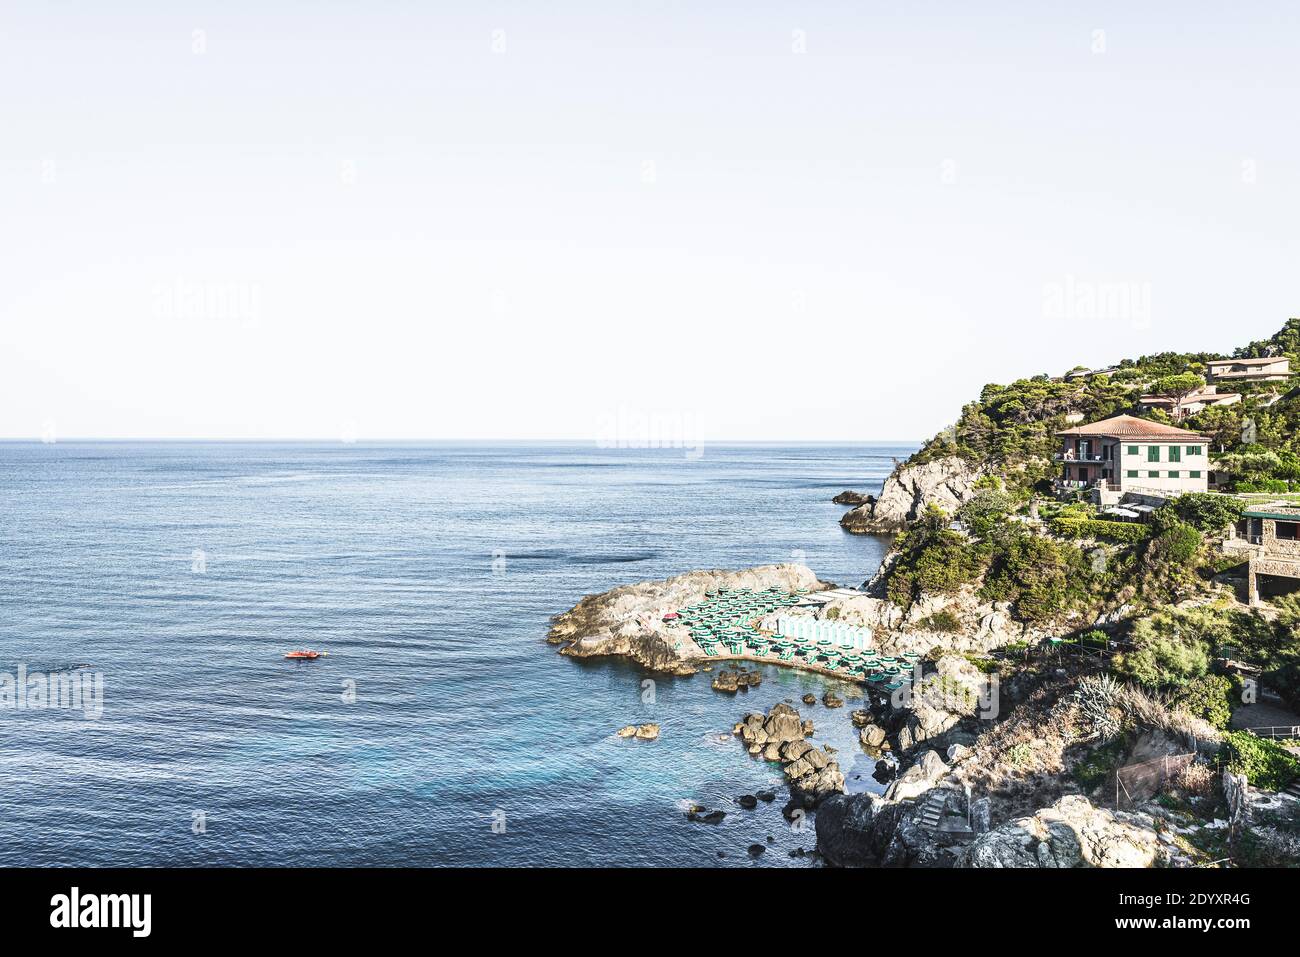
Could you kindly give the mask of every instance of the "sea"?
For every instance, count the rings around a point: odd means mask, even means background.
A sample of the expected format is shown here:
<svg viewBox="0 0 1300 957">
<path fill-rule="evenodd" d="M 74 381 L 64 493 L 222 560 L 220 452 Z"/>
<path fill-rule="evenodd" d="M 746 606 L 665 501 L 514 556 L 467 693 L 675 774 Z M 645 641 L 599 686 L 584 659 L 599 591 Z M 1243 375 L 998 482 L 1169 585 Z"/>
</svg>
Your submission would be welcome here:
<svg viewBox="0 0 1300 957">
<path fill-rule="evenodd" d="M 553 444 L 61 442 L 0 445 L 0 866 L 815 866 L 813 822 L 784 820 L 781 769 L 750 757 L 730 731 L 744 713 L 790 699 L 818 726 L 815 741 L 836 747 L 851 789 L 880 789 L 845 708 L 831 711 L 798 700 L 836 685 L 833 679 L 765 665 L 762 686 L 733 696 L 711 690 L 709 675 L 655 677 L 622 660 L 570 660 L 545 642 L 550 618 L 592 592 L 693 570 L 798 561 L 835 584 L 858 587 L 878 568 L 889 540 L 843 533 L 832 497 L 846 488 L 872 493 L 913 444 L 741 445 L 640 449 Z M 67 678 L 87 690 L 79 705 L 32 691 Z M 656 741 L 619 739 L 620 726 L 660 723 Z M 693 803 L 727 811 L 717 825 L 688 820 L 684 812 Z M 778 800 L 745 811 L 735 797 L 774 788 Z M 299 647 L 327 652 L 312 662 L 285 659 Z"/>
</svg>

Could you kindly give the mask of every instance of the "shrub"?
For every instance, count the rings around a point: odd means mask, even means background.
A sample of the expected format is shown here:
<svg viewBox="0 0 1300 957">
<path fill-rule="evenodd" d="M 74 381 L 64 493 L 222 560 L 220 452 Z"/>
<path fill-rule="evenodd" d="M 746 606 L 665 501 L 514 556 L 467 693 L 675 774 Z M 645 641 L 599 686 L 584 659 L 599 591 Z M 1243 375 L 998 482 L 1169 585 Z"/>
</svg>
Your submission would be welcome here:
<svg viewBox="0 0 1300 957">
<path fill-rule="evenodd" d="M 1131 650 L 1115 656 L 1112 667 L 1119 674 L 1151 688 L 1180 687 L 1208 673 L 1211 647 L 1198 629 L 1189 625 L 1175 612 L 1161 612 L 1137 622 L 1133 629 Z"/>
<path fill-rule="evenodd" d="M 1084 519 L 1068 516 L 1064 514 L 1048 521 L 1049 526 L 1054 533 L 1063 538 L 1074 539 L 1100 539 L 1126 544 L 1135 544 L 1146 540 L 1151 532 L 1146 526 L 1136 523 L 1094 519 Z"/>
<path fill-rule="evenodd" d="M 1216 782 L 1216 776 L 1213 770 L 1206 764 L 1198 762 L 1193 762 L 1184 766 L 1173 779 L 1174 786 L 1187 795 L 1200 797 L 1210 795 L 1214 790 Z"/>
<path fill-rule="evenodd" d="M 1010 747 L 1007 752 L 1007 761 L 1011 766 L 1019 768 L 1026 767 L 1032 762 L 1034 755 L 1033 747 L 1027 742 L 1018 742 Z"/>
<path fill-rule="evenodd" d="M 907 608 L 923 594 L 952 594 L 965 584 L 974 583 L 982 572 L 984 561 L 981 552 L 964 536 L 947 528 L 947 516 L 940 510 L 932 506 L 921 519 L 896 540 L 897 556 L 886 577 L 886 592 L 891 602 Z"/>
<path fill-rule="evenodd" d="M 1121 688 L 1118 683 L 1108 674 L 1094 677 L 1090 676 L 1082 679 L 1070 698 L 1079 711 L 1080 719 L 1090 735 L 1095 734 L 1105 741 L 1115 737 L 1121 731 L 1117 710 Z"/>
<path fill-rule="evenodd" d="M 1208 674 L 1190 681 L 1175 695 L 1175 705 L 1221 729 L 1227 729 L 1231 718 L 1233 706 L 1237 698 L 1237 688 L 1233 681 L 1222 675 Z"/>
<path fill-rule="evenodd" d="M 1300 760 L 1284 748 L 1271 740 L 1260 738 L 1247 731 L 1226 732 L 1224 738 L 1228 755 L 1228 769 L 1234 773 L 1244 774 L 1251 785 L 1270 791 L 1281 791 L 1300 775 Z"/>
<path fill-rule="evenodd" d="M 1209 493 L 1186 493 L 1176 498 L 1167 506 L 1178 518 L 1204 533 L 1219 533 L 1234 523 L 1240 518 L 1244 505 L 1241 501 L 1227 496 Z"/>
<path fill-rule="evenodd" d="M 960 631 L 961 625 L 956 615 L 950 611 L 942 610 L 935 612 L 919 621 L 918 626 L 924 630 L 945 633 L 954 633 Z"/>
<path fill-rule="evenodd" d="M 1084 557 L 1077 547 L 1016 529 L 1001 538 L 993 548 L 990 569 L 980 590 L 980 597 L 987 602 L 1006 601 L 1012 603 L 1016 615 L 1020 620 L 1032 623 L 1045 623 L 1071 610 L 1087 597 L 1088 572 Z"/>
<path fill-rule="evenodd" d="M 974 535 L 984 536 L 988 534 L 1009 515 L 1015 507 L 1015 498 L 1000 489 L 983 489 L 957 509 L 956 516 Z"/>
<path fill-rule="evenodd" d="M 1152 540 L 1148 549 L 1148 556 L 1153 562 L 1170 566 L 1186 566 L 1191 565 L 1200 552 L 1202 541 L 1201 534 L 1191 525 L 1176 518 L 1171 521 L 1165 521 L 1158 533 Z"/>
<path fill-rule="evenodd" d="M 1097 648 L 1106 649 L 1109 645 L 1109 636 L 1104 632 L 1098 629 L 1092 629 L 1079 636 L 1079 644 Z"/>
</svg>

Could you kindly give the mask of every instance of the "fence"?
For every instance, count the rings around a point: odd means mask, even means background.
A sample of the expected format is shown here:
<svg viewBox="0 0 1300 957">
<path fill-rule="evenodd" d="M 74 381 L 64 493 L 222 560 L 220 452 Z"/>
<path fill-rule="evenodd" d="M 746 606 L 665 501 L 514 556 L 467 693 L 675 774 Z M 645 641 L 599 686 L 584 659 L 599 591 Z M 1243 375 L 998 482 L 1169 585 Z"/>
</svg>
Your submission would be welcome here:
<svg viewBox="0 0 1300 957">
<path fill-rule="evenodd" d="M 842 647 L 860 649 L 866 649 L 874 646 L 874 632 L 869 628 L 859 627 L 831 621 L 820 620 L 807 616 L 779 616 L 777 620 L 777 635 L 793 639 L 818 640 L 830 640 Z"/>
<path fill-rule="evenodd" d="M 1115 774 L 1115 804 L 1118 808 L 1126 801 L 1131 805 L 1150 798 L 1183 769 L 1195 761 L 1196 751 L 1175 755 L 1168 755 L 1142 762 L 1134 763 L 1118 769 Z"/>
<path fill-rule="evenodd" d="M 1259 737 L 1273 739 L 1300 739 L 1300 725 L 1293 725 L 1289 726 L 1264 726 L 1248 727 L 1243 729 Z"/>
</svg>

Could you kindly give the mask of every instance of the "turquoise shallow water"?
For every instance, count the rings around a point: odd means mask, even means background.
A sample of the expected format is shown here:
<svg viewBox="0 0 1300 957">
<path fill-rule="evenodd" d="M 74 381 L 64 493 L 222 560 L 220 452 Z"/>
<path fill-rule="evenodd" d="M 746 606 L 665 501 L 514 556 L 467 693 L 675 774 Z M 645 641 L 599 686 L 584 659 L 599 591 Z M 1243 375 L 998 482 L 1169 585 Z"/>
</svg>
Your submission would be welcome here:
<svg viewBox="0 0 1300 957">
<path fill-rule="evenodd" d="M 734 740 L 718 740 L 743 712 L 826 687 L 825 679 L 769 667 L 763 686 L 737 698 L 714 693 L 704 676 L 656 681 L 654 703 L 643 702 L 643 674 L 621 662 L 572 662 L 544 643 L 549 618 L 585 594 L 692 569 L 803 559 L 824 579 L 857 585 L 877 567 L 886 542 L 842 533 L 831 497 L 843 488 L 875 491 L 905 446 L 708 447 L 697 461 L 678 451 L 557 446 L 111 443 L 0 444 L 0 672 L 88 664 L 105 676 L 105 710 L 97 722 L 69 710 L 0 710 L 0 864 L 174 865 L 790 865 L 789 849 L 814 846 L 812 834 L 791 832 L 774 803 L 749 812 L 727 805 L 732 796 L 781 783 L 776 768 L 749 759 Z M 852 753 L 847 709 L 830 712 L 812 713 L 829 741 Z M 721 826 L 689 823 L 680 810 L 689 799 L 731 810 Z M 629 743 L 612 734 L 623 723 L 660 722 L 661 740 Z M 327 649 L 330 657 L 306 664 L 281 659 L 299 645 Z M 773 836 L 770 852 L 751 861 L 744 848 Z"/>
</svg>

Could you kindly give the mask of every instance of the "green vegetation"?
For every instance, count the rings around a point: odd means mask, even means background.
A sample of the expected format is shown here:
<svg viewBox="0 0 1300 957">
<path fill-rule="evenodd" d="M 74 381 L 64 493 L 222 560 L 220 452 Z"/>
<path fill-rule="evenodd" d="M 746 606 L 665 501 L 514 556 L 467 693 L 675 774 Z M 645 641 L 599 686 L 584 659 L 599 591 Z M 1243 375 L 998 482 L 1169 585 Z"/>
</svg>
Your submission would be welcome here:
<svg viewBox="0 0 1300 957">
<path fill-rule="evenodd" d="M 1227 768 L 1234 773 L 1244 774 L 1251 785 L 1276 792 L 1285 788 L 1300 775 L 1300 760 L 1280 745 L 1270 740 L 1258 737 L 1247 731 L 1226 732 L 1224 737 L 1228 758 Z"/>
<path fill-rule="evenodd" d="M 939 610 L 921 619 L 917 624 L 921 629 L 943 633 L 955 633 L 961 630 L 961 623 L 957 616 L 948 610 Z"/>
<path fill-rule="evenodd" d="M 1092 749 L 1075 767 L 1072 773 L 1074 777 L 1083 788 L 1091 791 L 1105 783 L 1114 773 L 1128 750 L 1129 744 L 1127 737 L 1120 735 L 1101 745 Z"/>
<path fill-rule="evenodd" d="M 932 506 L 911 528 L 899 535 L 895 542 L 897 556 L 888 573 L 886 588 L 889 599 L 902 607 L 908 607 L 923 594 L 938 595 L 953 594 L 963 586 L 977 581 L 983 569 L 985 557 L 981 549 L 974 547 L 964 535 L 948 528 L 947 516 L 938 508 Z"/>
<path fill-rule="evenodd" d="M 1030 623 L 1045 624 L 1079 608 L 1089 598 L 1090 565 L 1076 545 L 1033 534 L 1014 526 L 1005 526 L 994 542 L 988 572 L 979 591 L 979 598 L 989 602 L 1010 601 L 1017 618 Z"/>
<path fill-rule="evenodd" d="M 1206 380 L 1203 375 L 1188 372 L 1159 377 L 1153 381 L 1149 387 L 1150 393 L 1163 396 L 1169 396 L 1180 400 L 1206 385 Z"/>
<path fill-rule="evenodd" d="M 1208 674 L 1210 662 L 1211 644 L 1195 626 L 1184 620 L 1184 613 L 1165 609 L 1137 622 L 1132 633 L 1133 649 L 1115 657 L 1113 667 L 1116 673 L 1151 688 L 1181 687 Z"/>
<path fill-rule="evenodd" d="M 1137 400 L 1147 392 L 1183 396 L 1203 384 L 1207 360 L 1227 357 L 1211 353 L 1165 353 L 1122 360 L 1110 373 L 1056 378 L 1043 375 L 985 386 L 977 400 L 965 405 L 957 422 L 924 445 L 908 462 L 919 463 L 954 454 L 1004 475 L 1007 489 L 1014 496 L 1058 474 L 1050 456 L 1058 449 L 1054 433 L 1068 426 L 1067 416 L 1077 414 L 1087 423 L 1124 412 L 1166 422 L 1168 415 L 1142 407 Z M 1232 383 L 1229 390 L 1243 393 L 1242 403 L 1207 407 L 1178 424 L 1207 435 L 1220 458 L 1215 466 L 1231 475 L 1239 490 L 1277 491 L 1300 490 L 1300 343 L 1300 319 L 1290 319 L 1277 334 L 1237 350 L 1236 356 L 1253 357 L 1274 354 L 1290 356 L 1296 376 L 1283 383 Z"/>
<path fill-rule="evenodd" d="M 1277 690 L 1292 708 L 1300 708 L 1300 595 L 1275 599 L 1273 616 L 1232 608 L 1204 607 L 1184 610 L 1162 609 L 1136 622 L 1131 633 L 1133 649 L 1115 657 L 1111 665 L 1116 674 L 1148 687 L 1173 691 L 1188 711 L 1221 726 L 1222 710 L 1214 703 L 1220 696 L 1231 708 L 1240 702 L 1240 690 L 1231 680 L 1210 674 L 1210 661 L 1216 657 L 1249 660 L 1261 669 L 1263 682 Z"/>
<path fill-rule="evenodd" d="M 1137 523 L 1062 516 L 1049 520 L 1048 525 L 1054 533 L 1064 538 L 1075 539 L 1094 539 L 1120 543 L 1134 544 L 1145 541 L 1151 535 L 1149 527 Z"/>
<path fill-rule="evenodd" d="M 1010 514 L 1017 505 L 1014 497 L 1000 488 L 983 488 L 957 510 L 956 517 L 974 536 L 986 536 Z"/>
<path fill-rule="evenodd" d="M 1164 508 L 1171 509 L 1173 515 L 1190 525 L 1200 532 L 1210 534 L 1220 533 L 1240 519 L 1244 506 L 1240 501 L 1220 494 L 1204 493 L 1187 493 L 1177 497 Z"/>
<path fill-rule="evenodd" d="M 1202 548 L 1202 537 L 1195 527 L 1161 510 L 1155 514 L 1152 525 L 1155 534 L 1146 553 L 1152 562 L 1165 564 L 1172 567 L 1193 565 Z"/>
<path fill-rule="evenodd" d="M 1234 704 L 1240 701 L 1240 688 L 1238 683 L 1224 675 L 1208 674 L 1201 677 L 1193 679 L 1181 688 L 1174 698 L 1174 705 L 1197 717 L 1202 718 L 1218 729 L 1226 729 L 1230 721 Z"/>
</svg>

